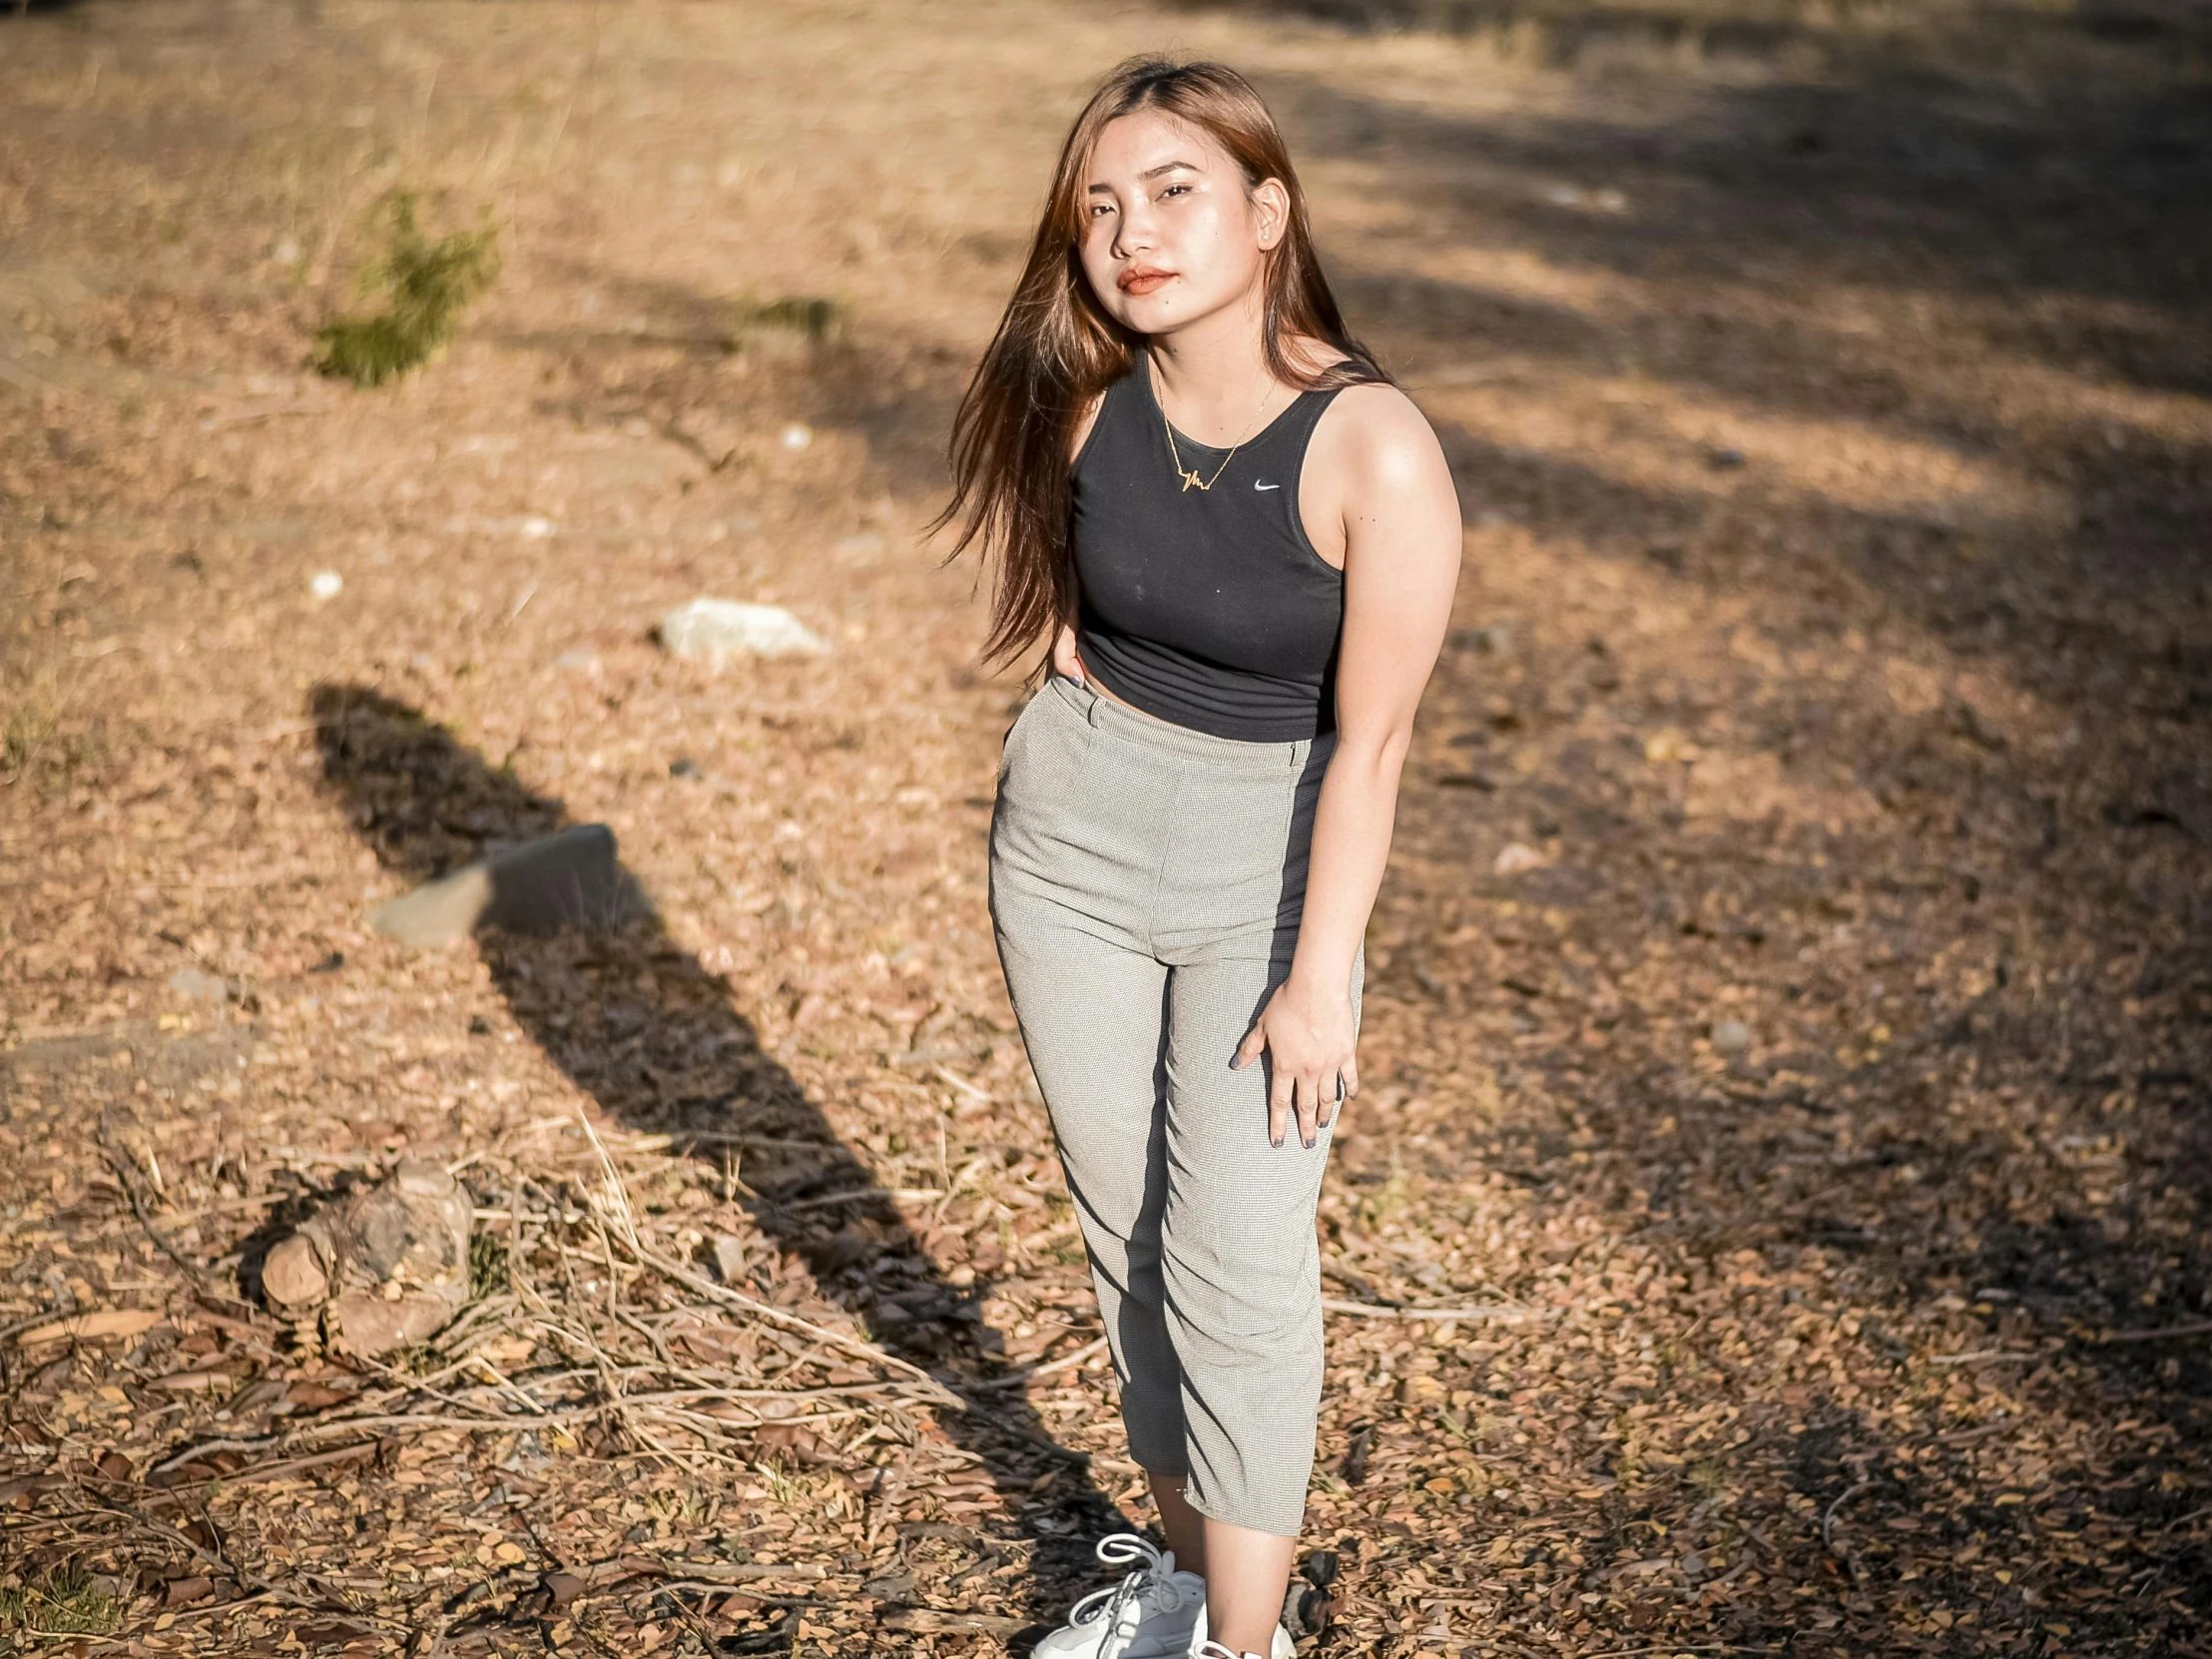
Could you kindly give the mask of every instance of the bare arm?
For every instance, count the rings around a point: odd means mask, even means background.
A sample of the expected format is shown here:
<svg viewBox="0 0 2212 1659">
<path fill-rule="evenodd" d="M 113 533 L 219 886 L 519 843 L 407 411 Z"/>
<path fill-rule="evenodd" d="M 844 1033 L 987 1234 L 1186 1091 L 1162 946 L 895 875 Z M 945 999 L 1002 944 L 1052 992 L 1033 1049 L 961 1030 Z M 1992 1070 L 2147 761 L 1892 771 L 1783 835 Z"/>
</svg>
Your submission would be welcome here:
<svg viewBox="0 0 2212 1659">
<path fill-rule="evenodd" d="M 1270 1138 L 1279 1144 L 1293 1114 L 1308 1145 L 1358 1088 L 1351 974 L 1387 861 L 1399 783 L 1417 705 L 1443 643 L 1459 566 L 1462 531 L 1457 498 L 1442 450 L 1423 417 L 1401 393 L 1378 390 L 1363 396 L 1344 446 L 1345 613 L 1337 679 L 1338 740 L 1320 795 L 1301 929 L 1289 977 L 1275 992 L 1236 1056 L 1240 1067 L 1271 1051 Z"/>
</svg>

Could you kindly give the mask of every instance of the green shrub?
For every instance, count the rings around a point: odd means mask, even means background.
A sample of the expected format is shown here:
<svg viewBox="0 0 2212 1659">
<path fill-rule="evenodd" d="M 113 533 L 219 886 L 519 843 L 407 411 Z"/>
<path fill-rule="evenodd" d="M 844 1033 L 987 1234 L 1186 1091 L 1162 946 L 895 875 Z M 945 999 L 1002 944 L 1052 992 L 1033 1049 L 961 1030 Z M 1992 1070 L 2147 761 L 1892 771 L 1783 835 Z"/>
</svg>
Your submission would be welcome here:
<svg viewBox="0 0 2212 1659">
<path fill-rule="evenodd" d="M 346 378 L 361 386 L 374 386 L 420 365 L 447 343 L 462 311 L 492 284 L 499 267 L 496 228 L 488 224 L 431 241 L 418 229 L 414 195 L 402 191 L 386 199 L 377 212 L 384 223 L 384 250 L 359 273 L 359 286 L 364 299 L 381 289 L 387 302 L 373 314 L 339 317 L 316 332 L 315 366 L 325 375 Z"/>
</svg>

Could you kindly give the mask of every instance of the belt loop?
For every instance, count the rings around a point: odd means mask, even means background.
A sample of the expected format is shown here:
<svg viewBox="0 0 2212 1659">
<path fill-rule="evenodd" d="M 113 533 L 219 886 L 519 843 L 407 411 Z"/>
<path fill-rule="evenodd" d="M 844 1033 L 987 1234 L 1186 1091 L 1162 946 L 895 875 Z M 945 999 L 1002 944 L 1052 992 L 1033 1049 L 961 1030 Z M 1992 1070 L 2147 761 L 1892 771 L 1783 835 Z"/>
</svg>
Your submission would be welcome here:
<svg viewBox="0 0 2212 1659">
<path fill-rule="evenodd" d="M 1312 740 L 1295 740 L 1290 747 L 1290 766 L 1293 771 L 1301 770 L 1312 749 Z"/>
<path fill-rule="evenodd" d="M 1104 699 L 1101 694 L 1086 681 L 1079 682 L 1088 700 L 1085 715 L 1090 726 L 1094 729 L 1101 728 Z"/>
</svg>

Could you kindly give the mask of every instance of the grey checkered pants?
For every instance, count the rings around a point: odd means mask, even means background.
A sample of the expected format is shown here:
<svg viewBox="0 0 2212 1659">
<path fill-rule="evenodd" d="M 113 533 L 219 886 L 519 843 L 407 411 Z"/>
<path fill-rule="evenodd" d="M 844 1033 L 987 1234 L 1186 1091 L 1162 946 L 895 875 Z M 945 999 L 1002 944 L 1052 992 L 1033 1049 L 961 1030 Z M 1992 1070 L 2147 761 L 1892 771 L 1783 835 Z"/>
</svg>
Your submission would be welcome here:
<svg viewBox="0 0 2212 1659">
<path fill-rule="evenodd" d="M 1024 709 L 1005 742 L 991 836 L 991 908 L 1005 977 L 1076 1207 L 1115 1364 L 1132 1456 L 1151 1472 L 1188 1475 L 1187 1499 L 1205 1515 L 1281 1536 L 1299 1533 L 1312 1463 L 1324 1367 L 1315 1213 L 1330 1139 L 1269 1145 L 1265 1066 L 1233 1070 L 1230 1062 L 1273 987 L 1287 975 L 1302 913 L 1315 809 L 1333 739 L 1259 744 L 1212 737 L 1132 711 L 1057 675 Z"/>
</svg>

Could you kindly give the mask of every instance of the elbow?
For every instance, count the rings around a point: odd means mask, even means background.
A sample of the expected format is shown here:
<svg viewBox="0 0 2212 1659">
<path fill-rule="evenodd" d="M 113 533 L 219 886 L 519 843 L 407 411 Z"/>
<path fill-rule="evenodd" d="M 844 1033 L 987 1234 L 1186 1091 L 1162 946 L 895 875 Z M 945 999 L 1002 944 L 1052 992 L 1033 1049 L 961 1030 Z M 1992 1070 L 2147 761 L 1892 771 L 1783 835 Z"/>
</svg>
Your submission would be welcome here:
<svg viewBox="0 0 2212 1659">
<path fill-rule="evenodd" d="M 1341 769 L 1378 787 L 1394 791 L 1410 749 L 1411 729 L 1409 725 L 1373 731 L 1342 730 L 1329 764 L 1333 775 Z"/>
</svg>

